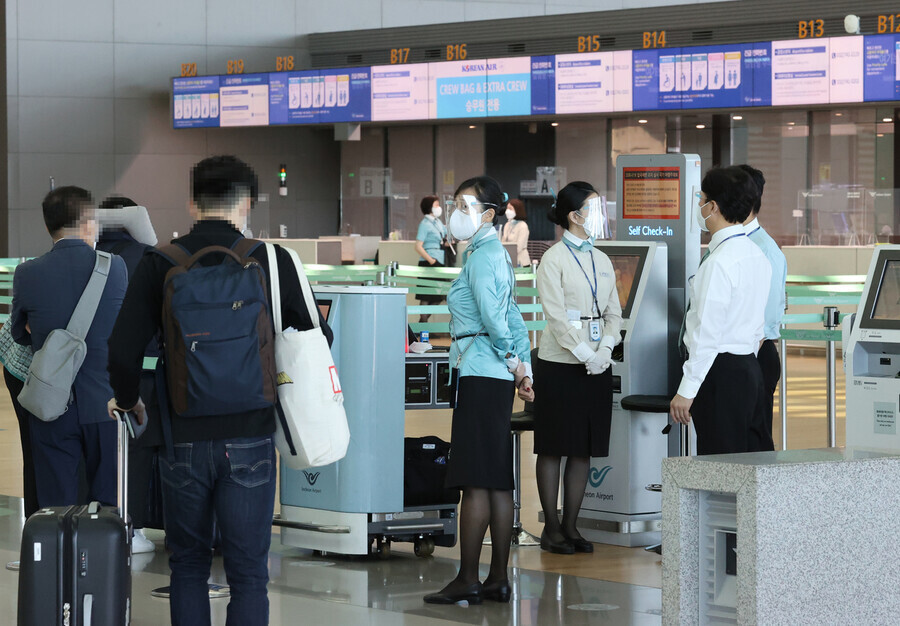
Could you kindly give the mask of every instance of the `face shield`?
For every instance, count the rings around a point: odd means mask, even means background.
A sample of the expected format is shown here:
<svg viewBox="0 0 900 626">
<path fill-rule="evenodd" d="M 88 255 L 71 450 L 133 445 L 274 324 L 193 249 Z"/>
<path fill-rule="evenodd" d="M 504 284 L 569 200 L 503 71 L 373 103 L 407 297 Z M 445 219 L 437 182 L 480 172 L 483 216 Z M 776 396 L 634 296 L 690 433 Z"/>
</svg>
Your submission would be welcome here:
<svg viewBox="0 0 900 626">
<path fill-rule="evenodd" d="M 482 224 L 482 216 L 485 211 L 497 206 L 493 204 L 479 202 L 475 196 L 467 194 L 461 194 L 455 198 L 448 208 L 449 215 L 448 226 L 451 235 L 458 240 L 469 240 L 478 230 Z"/>
<path fill-rule="evenodd" d="M 606 199 L 604 195 L 597 197 L 592 197 L 585 201 L 577 213 L 584 221 L 583 228 L 590 239 L 608 239 L 610 236 L 609 224 L 606 205 Z"/>
</svg>

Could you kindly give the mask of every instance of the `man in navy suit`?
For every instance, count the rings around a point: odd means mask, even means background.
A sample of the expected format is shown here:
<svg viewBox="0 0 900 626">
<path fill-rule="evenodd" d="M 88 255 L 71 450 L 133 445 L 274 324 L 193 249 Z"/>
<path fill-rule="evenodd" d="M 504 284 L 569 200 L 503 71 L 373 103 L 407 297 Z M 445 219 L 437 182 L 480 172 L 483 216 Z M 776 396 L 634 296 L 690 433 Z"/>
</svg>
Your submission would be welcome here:
<svg viewBox="0 0 900 626">
<path fill-rule="evenodd" d="M 53 422 L 44 422 L 31 415 L 30 423 L 38 502 L 41 507 L 78 504 L 78 467 L 83 456 L 87 476 L 89 500 L 111 505 L 116 504 L 117 450 L 117 425 L 109 420 L 105 404 L 112 393 L 106 368 L 108 359 L 107 342 L 120 308 L 127 286 L 127 271 L 123 259 L 114 257 L 100 303 L 86 339 L 87 355 L 74 381 L 72 401 L 64 414 Z M 93 271 L 96 256 L 94 249 L 97 233 L 93 201 L 90 192 L 73 185 L 52 190 L 42 202 L 44 221 L 53 242 L 53 248 L 42 256 L 19 265 L 14 275 L 11 321 L 14 341 L 39 351 L 51 330 L 66 327 Z"/>
</svg>

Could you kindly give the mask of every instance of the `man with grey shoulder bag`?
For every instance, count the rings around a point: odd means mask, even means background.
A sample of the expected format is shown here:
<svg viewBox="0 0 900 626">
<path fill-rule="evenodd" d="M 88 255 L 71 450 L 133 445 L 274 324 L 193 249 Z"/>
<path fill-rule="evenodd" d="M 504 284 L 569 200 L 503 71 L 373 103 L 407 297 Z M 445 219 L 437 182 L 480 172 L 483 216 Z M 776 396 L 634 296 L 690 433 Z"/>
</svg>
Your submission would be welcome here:
<svg viewBox="0 0 900 626">
<path fill-rule="evenodd" d="M 116 504 L 116 425 L 106 417 L 106 402 L 111 392 L 107 371 L 107 342 L 126 291 L 127 273 L 123 259 L 93 250 L 97 235 L 94 204 L 90 193 L 78 187 L 68 186 L 51 191 L 42 202 L 44 220 L 54 245 L 49 252 L 17 267 L 14 277 L 12 310 L 9 323 L 13 340 L 22 345 L 30 345 L 35 353 L 18 400 L 29 415 L 38 504 L 43 507 L 78 504 L 78 466 L 83 456 L 87 479 L 89 500 L 111 505 Z"/>
</svg>

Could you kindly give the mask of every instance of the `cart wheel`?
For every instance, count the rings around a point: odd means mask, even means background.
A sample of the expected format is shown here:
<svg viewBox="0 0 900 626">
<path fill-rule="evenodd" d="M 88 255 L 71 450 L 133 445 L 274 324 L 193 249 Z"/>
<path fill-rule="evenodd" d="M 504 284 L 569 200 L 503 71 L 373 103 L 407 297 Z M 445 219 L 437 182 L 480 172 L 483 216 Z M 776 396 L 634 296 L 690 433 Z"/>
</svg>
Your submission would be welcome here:
<svg viewBox="0 0 900 626">
<path fill-rule="evenodd" d="M 414 551 L 417 557 L 427 557 L 432 555 L 434 551 L 435 545 L 434 539 L 430 537 L 422 537 L 416 539 L 414 543 Z"/>
<path fill-rule="evenodd" d="M 378 540 L 376 546 L 376 553 L 379 559 L 386 560 L 390 558 L 391 552 L 390 541 L 384 541 Z"/>
</svg>

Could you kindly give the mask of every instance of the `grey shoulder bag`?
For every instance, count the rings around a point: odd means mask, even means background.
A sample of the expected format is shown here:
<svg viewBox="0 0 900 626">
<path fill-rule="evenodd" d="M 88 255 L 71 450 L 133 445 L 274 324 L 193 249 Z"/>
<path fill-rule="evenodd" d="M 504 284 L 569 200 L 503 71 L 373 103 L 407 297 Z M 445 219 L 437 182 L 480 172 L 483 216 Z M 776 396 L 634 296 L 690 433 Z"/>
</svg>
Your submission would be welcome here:
<svg viewBox="0 0 900 626">
<path fill-rule="evenodd" d="M 106 284 L 111 265 L 111 254 L 97 250 L 95 265 L 89 281 L 65 329 L 55 329 L 49 333 L 41 349 L 35 352 L 22 390 L 18 397 L 20 404 L 31 413 L 43 421 L 54 421 L 67 410 L 71 397 L 75 378 L 84 360 L 87 350 L 85 339 L 91 326 Z"/>
</svg>

